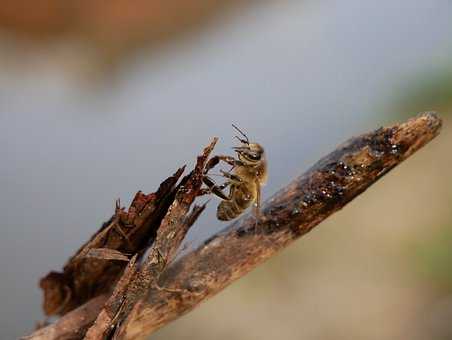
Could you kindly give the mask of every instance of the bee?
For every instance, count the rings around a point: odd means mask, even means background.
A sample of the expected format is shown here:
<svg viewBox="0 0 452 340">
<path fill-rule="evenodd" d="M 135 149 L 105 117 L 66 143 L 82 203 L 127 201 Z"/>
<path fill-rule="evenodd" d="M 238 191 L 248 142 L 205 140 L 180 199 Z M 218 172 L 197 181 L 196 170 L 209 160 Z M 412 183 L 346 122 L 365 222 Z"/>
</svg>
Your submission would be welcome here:
<svg viewBox="0 0 452 340">
<path fill-rule="evenodd" d="M 267 182 L 267 164 L 263 147 L 259 144 L 250 142 L 246 134 L 241 131 L 238 127 L 232 124 L 233 128 L 243 137 L 234 136 L 240 141 L 240 146 L 232 147 L 237 154 L 237 159 L 231 156 L 221 155 L 213 156 L 207 163 L 204 172 L 203 181 L 208 188 L 206 191 L 215 195 L 222 199 L 217 209 L 217 219 L 224 221 L 228 221 L 233 219 L 240 215 L 249 207 L 254 203 L 254 213 L 257 219 L 259 215 L 261 200 L 261 187 Z M 223 184 L 217 185 L 209 176 L 209 171 L 221 162 L 225 162 L 233 167 L 228 171 L 219 170 L 226 180 Z M 229 193 L 225 194 L 223 190 L 229 187 Z"/>
</svg>

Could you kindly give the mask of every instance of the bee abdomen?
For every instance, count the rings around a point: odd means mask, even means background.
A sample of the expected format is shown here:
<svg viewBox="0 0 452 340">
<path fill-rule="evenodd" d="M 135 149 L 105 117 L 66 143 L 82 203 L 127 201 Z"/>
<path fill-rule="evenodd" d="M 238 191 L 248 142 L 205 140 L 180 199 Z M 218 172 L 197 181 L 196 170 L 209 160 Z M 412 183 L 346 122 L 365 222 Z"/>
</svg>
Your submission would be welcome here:
<svg viewBox="0 0 452 340">
<path fill-rule="evenodd" d="M 220 220 L 224 221 L 228 221 L 233 219 L 239 215 L 240 215 L 243 210 L 243 209 L 239 208 L 235 203 L 235 201 L 224 201 L 219 204 L 219 205 L 217 209 L 217 218 Z"/>
<path fill-rule="evenodd" d="M 217 209 L 217 217 L 219 220 L 226 221 L 232 220 L 238 216 L 246 209 L 250 206 L 252 202 L 252 198 L 248 190 L 244 187 L 237 187 L 237 190 L 234 190 L 231 200 L 227 201 L 222 201 L 219 205 Z"/>
</svg>

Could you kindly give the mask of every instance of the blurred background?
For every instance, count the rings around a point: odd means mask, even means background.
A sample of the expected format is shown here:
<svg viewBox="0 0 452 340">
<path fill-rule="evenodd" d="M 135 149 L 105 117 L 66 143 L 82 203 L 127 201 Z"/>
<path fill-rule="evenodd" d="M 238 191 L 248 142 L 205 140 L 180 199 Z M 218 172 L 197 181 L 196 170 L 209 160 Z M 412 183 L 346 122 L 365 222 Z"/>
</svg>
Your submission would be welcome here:
<svg viewBox="0 0 452 340">
<path fill-rule="evenodd" d="M 349 205 L 286 250 L 191 313 L 159 331 L 152 339 L 452 339 L 452 178 L 450 174 L 452 158 L 452 1 L 289 1 L 230 1 L 224 4 L 211 0 L 173 1 L 70 1 L 43 0 L 33 3 L 21 0 L 3 2 L 0 8 L 0 262 L 0 339 L 13 339 L 30 332 L 41 316 L 41 294 L 36 282 L 50 270 L 61 268 L 69 256 L 112 214 L 116 197 L 127 205 L 137 190 L 150 192 L 182 163 L 193 164 L 194 158 L 213 135 L 221 137 L 217 153 L 229 153 L 233 141 L 231 123 L 235 123 L 267 148 L 270 177 L 264 192 L 265 199 L 348 137 L 398 121 L 425 110 L 438 110 L 445 122 L 440 136 Z M 188 235 L 185 248 L 193 247 L 214 232 L 228 225 L 215 220 L 215 199 Z"/>
</svg>

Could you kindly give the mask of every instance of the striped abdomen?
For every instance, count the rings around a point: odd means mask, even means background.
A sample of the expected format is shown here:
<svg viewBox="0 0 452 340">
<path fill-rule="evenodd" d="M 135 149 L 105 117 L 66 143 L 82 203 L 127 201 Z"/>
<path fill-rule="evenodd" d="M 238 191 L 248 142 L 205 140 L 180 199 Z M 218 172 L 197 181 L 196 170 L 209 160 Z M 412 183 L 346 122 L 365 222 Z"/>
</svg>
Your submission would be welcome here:
<svg viewBox="0 0 452 340">
<path fill-rule="evenodd" d="M 230 195 L 231 199 L 226 201 L 222 201 L 219 205 L 217 209 L 217 219 L 224 221 L 228 221 L 238 216 L 254 202 L 256 195 L 256 188 L 251 184 L 240 183 L 242 184 L 235 184 L 231 185 L 230 190 Z"/>
</svg>

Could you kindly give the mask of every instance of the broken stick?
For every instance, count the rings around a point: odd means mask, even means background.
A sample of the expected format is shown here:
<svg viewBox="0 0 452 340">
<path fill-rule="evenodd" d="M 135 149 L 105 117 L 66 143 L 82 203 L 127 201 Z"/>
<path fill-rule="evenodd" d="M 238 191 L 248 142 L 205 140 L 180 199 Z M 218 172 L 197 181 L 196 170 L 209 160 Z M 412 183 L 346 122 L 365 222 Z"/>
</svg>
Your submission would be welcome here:
<svg viewBox="0 0 452 340">
<path fill-rule="evenodd" d="M 160 289 L 154 285 L 148 285 L 149 290 L 134 303 L 130 311 L 124 315 L 114 334 L 119 339 L 139 339 L 144 338 L 166 324 L 194 308 L 207 298 L 211 297 L 310 230 L 326 218 L 343 207 L 389 171 L 431 140 L 440 132 L 441 120 L 433 113 L 424 113 L 404 123 L 381 129 L 351 139 L 322 159 L 306 172 L 277 193 L 264 204 L 259 223 L 260 232 L 256 232 L 256 224 L 253 216 L 246 215 L 207 240 L 198 248 L 186 254 L 164 272 L 151 280 L 168 289 Z M 55 323 L 31 335 L 28 339 L 62 339 L 66 338 L 61 326 L 75 311 L 73 325 L 77 329 L 77 321 L 80 316 L 80 308 L 66 315 Z M 101 310 L 105 301 L 100 302 L 100 307 L 96 304 L 88 305 L 91 301 L 86 305 L 84 323 L 79 325 L 86 330 L 87 318 L 93 323 L 98 314 L 92 312 Z M 72 334 L 83 334 L 72 329 Z"/>
</svg>

